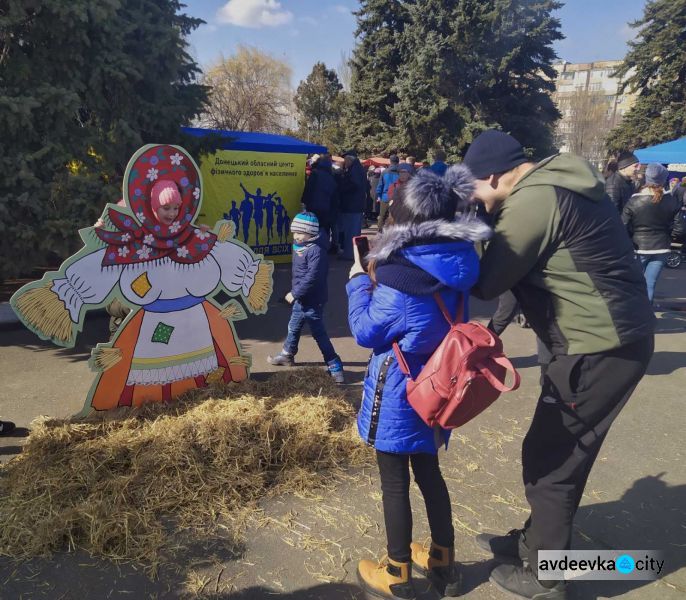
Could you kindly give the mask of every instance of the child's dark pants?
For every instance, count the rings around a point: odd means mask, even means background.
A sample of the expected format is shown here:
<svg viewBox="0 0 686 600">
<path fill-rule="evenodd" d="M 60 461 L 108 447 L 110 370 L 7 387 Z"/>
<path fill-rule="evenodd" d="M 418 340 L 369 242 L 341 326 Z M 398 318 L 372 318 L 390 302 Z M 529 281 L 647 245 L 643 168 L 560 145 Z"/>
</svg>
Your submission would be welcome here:
<svg viewBox="0 0 686 600">
<path fill-rule="evenodd" d="M 377 451 L 376 455 L 380 474 L 387 541 L 387 552 L 390 559 L 399 562 L 409 562 L 411 553 L 410 549 L 413 522 L 409 496 L 410 486 L 409 464 L 411 464 L 414 476 L 424 499 L 432 539 L 436 544 L 446 547 L 454 546 L 454 532 L 449 494 L 440 470 L 437 455 L 424 453 L 410 454 L 396 454 Z"/>
</svg>

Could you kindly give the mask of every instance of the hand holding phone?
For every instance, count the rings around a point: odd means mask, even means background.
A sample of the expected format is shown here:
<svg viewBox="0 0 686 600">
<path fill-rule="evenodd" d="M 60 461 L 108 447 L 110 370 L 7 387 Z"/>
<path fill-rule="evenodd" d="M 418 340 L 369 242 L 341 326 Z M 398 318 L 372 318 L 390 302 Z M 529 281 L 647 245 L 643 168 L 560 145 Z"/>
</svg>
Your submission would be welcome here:
<svg viewBox="0 0 686 600">
<path fill-rule="evenodd" d="M 356 260 L 359 260 L 360 264 L 364 266 L 366 262 L 366 257 L 370 250 L 369 240 L 368 240 L 367 236 L 357 236 L 353 238 L 353 242 L 355 249 L 355 254 Z"/>
<path fill-rule="evenodd" d="M 354 262 L 350 272 L 351 279 L 355 274 L 364 273 L 366 272 L 366 258 L 369 251 L 369 242 L 367 236 L 358 236 L 353 238 Z"/>
</svg>

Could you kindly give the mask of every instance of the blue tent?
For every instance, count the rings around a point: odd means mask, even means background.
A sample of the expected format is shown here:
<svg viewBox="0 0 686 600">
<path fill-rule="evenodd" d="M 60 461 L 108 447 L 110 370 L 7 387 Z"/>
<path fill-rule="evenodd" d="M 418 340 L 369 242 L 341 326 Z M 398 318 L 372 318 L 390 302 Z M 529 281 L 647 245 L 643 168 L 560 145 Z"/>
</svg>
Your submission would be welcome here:
<svg viewBox="0 0 686 600">
<path fill-rule="evenodd" d="M 686 136 L 682 138 L 650 147 L 634 151 L 634 153 L 641 163 L 645 164 L 654 162 L 663 164 L 678 163 L 686 163 Z"/>
<path fill-rule="evenodd" d="M 227 150 L 257 151 L 300 154 L 327 153 L 327 147 L 307 142 L 287 136 L 281 135 L 251 132 L 240 132 L 221 130 L 183 127 L 182 132 L 197 137 L 203 137 L 213 134 L 227 139 L 226 143 L 222 144 L 220 149 Z"/>
</svg>

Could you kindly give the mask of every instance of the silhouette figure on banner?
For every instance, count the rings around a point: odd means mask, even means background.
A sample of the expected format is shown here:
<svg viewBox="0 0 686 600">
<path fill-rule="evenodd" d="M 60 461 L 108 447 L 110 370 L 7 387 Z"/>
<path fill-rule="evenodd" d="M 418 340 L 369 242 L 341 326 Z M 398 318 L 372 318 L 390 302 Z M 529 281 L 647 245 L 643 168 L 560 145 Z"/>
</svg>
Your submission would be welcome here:
<svg viewBox="0 0 686 600">
<path fill-rule="evenodd" d="M 264 223 L 264 202 L 266 198 L 262 194 L 261 188 L 256 189 L 255 194 L 251 194 L 241 182 L 240 185 L 245 195 L 244 203 L 247 200 L 252 199 L 254 209 L 253 216 L 253 220 L 255 224 L 256 236 L 255 244 L 260 246 L 259 236 Z"/>
<path fill-rule="evenodd" d="M 287 240 L 290 229 L 290 219 L 286 209 L 282 202 L 282 198 L 277 195 L 275 208 L 277 233 L 280 243 L 284 243 L 284 238 Z"/>
<path fill-rule="evenodd" d="M 237 206 L 236 201 L 231 200 L 232 207 L 228 213 L 224 213 L 224 220 L 230 220 L 234 223 L 235 231 L 235 236 L 238 237 L 240 228 L 240 219 L 241 213 Z"/>
<path fill-rule="evenodd" d="M 270 244 L 273 237 L 274 237 L 274 233 L 273 229 L 274 225 L 274 211 L 276 207 L 276 204 L 274 200 L 274 196 L 276 196 L 276 192 L 267 195 L 264 205 L 265 210 L 266 214 L 266 224 L 267 244 Z"/>
<path fill-rule="evenodd" d="M 224 218 L 233 222 L 236 229 L 236 237 L 242 231 L 244 243 L 248 243 L 251 222 L 255 223 L 255 231 L 256 235 L 254 245 L 260 245 L 259 235 L 265 224 L 264 218 L 266 213 L 266 231 L 267 245 L 274 242 L 274 222 L 276 216 L 276 234 L 281 244 L 287 239 L 290 232 L 290 218 L 281 198 L 276 191 L 263 197 L 261 188 L 256 188 L 255 193 L 250 193 L 241 181 L 240 186 L 244 193 L 244 197 L 238 208 L 237 201 L 231 200 L 232 207 L 228 213 L 224 213 Z"/>
</svg>

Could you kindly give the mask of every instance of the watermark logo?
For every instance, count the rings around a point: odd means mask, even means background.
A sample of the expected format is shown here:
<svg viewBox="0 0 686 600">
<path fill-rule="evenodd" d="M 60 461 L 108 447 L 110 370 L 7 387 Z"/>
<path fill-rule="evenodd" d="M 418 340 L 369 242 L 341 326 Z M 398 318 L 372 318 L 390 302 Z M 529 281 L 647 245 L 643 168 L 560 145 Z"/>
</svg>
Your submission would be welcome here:
<svg viewBox="0 0 686 600">
<path fill-rule="evenodd" d="M 665 560 L 662 551 L 646 550 L 619 550 L 607 551 L 597 550 L 571 551 L 549 551 L 539 550 L 538 555 L 538 579 L 545 580 L 656 580 L 665 568 Z"/>
<path fill-rule="evenodd" d="M 624 574 L 628 574 L 634 571 L 635 567 L 635 561 L 631 556 L 627 554 L 623 554 L 616 559 L 615 563 L 617 571 Z"/>
</svg>

